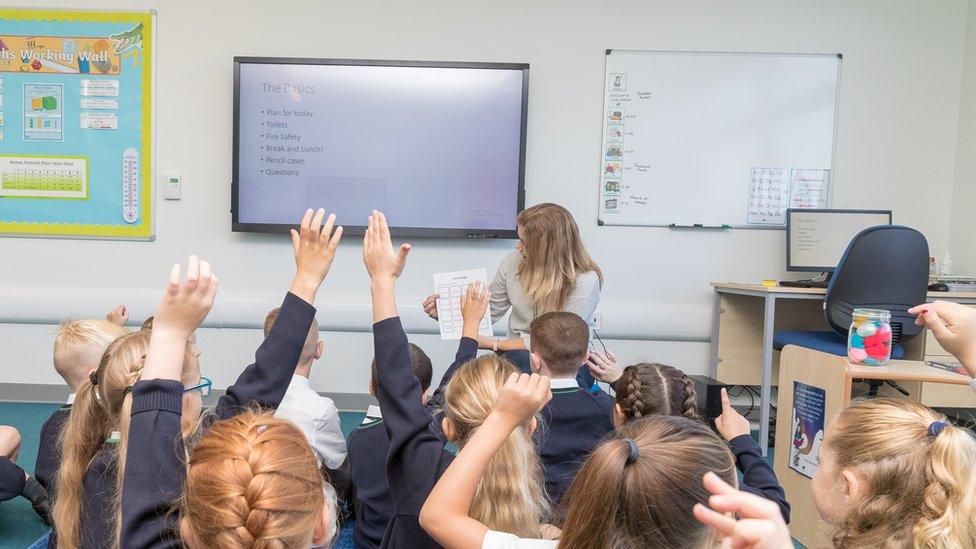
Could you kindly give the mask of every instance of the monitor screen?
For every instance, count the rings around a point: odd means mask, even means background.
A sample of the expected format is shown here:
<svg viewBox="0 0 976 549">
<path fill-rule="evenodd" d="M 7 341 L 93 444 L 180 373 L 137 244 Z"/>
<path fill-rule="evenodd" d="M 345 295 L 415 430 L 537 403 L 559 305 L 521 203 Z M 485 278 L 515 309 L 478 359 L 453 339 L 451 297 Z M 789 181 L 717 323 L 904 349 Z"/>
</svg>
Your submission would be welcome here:
<svg viewBox="0 0 976 549">
<path fill-rule="evenodd" d="M 395 236 L 455 236 L 516 238 L 516 217 L 525 204 L 523 191 L 528 65 L 520 64 L 249 58 L 237 58 L 235 62 L 234 148 L 232 207 L 234 231 L 280 232 L 294 226 L 305 209 L 322 207 L 335 214 L 348 233 L 361 234 L 372 209 L 384 211 Z"/>
<path fill-rule="evenodd" d="M 832 272 L 836 267 L 852 238 L 866 228 L 881 225 L 891 225 L 893 213 L 889 210 L 836 210 L 791 209 L 787 210 L 787 271 Z"/>
</svg>

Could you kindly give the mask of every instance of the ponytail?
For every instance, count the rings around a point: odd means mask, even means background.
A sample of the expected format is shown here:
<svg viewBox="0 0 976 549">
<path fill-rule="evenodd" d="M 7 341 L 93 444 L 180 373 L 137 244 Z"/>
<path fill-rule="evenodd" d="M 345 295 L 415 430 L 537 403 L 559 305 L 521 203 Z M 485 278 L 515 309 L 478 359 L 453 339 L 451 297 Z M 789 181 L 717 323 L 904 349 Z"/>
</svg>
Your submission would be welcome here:
<svg viewBox="0 0 976 549">
<path fill-rule="evenodd" d="M 625 417 L 628 421 L 654 415 L 682 416 L 689 419 L 698 420 L 697 405 L 697 394 L 692 380 L 680 370 L 668 365 L 653 363 L 639 363 L 625 368 L 622 377 L 614 385 L 616 392 L 616 401 Z"/>
<path fill-rule="evenodd" d="M 966 430 L 946 423 L 945 417 L 921 405 L 903 400 L 879 398 L 856 402 L 840 413 L 829 430 L 821 448 L 828 448 L 837 466 L 837 471 L 852 470 L 865 479 L 865 490 L 834 523 L 833 541 L 836 547 L 883 546 L 888 544 L 909 545 L 925 548 L 960 548 L 976 547 L 976 441 Z"/>
<path fill-rule="evenodd" d="M 107 416 L 104 409 L 97 403 L 93 385 L 87 379 L 79 387 L 67 421 L 59 436 L 59 445 L 61 449 L 61 460 L 58 471 L 52 514 L 53 523 L 57 526 L 58 543 L 63 547 L 80 547 L 81 539 L 80 532 L 81 512 L 83 505 L 83 485 L 88 466 L 101 448 L 109 434 Z"/>
<path fill-rule="evenodd" d="M 599 549 L 649 547 L 699 548 L 712 539 L 709 528 L 696 521 L 690 512 L 695 503 L 706 504 L 710 496 L 700 480 L 710 470 L 733 486 L 737 486 L 734 460 L 726 444 L 701 422 L 674 416 L 657 416 L 632 421 L 622 427 L 608 440 L 597 447 L 579 471 L 563 501 L 567 511 L 559 547 L 585 547 Z"/>
<path fill-rule="evenodd" d="M 521 537 L 534 538 L 539 536 L 539 524 L 549 511 L 549 505 L 545 495 L 541 462 L 529 433 L 523 426 L 513 432 L 493 457 L 479 483 L 470 510 L 470 516 L 494 530 L 512 533 Z M 510 374 L 518 371 L 509 362 L 494 355 L 484 355 L 461 366 L 445 389 L 444 416 L 455 426 L 460 448 L 464 446 L 488 416 L 501 389 Z"/>
</svg>

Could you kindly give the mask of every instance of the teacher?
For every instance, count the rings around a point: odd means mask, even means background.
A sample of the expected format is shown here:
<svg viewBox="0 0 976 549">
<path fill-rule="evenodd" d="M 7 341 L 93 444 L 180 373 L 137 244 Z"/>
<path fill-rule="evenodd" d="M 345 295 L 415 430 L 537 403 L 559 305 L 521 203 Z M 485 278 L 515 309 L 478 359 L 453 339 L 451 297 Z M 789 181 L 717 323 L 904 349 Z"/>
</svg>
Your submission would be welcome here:
<svg viewBox="0 0 976 549">
<path fill-rule="evenodd" d="M 499 321 L 511 308 L 506 339 L 479 336 L 479 347 L 504 353 L 506 357 L 524 371 L 530 372 L 529 356 L 521 335 L 528 335 L 530 323 L 538 316 L 551 311 L 564 311 L 576 313 L 590 325 L 599 302 L 603 278 L 602 271 L 590 257 L 581 240 L 578 227 L 571 213 L 563 207 L 553 203 L 543 203 L 524 210 L 517 217 L 517 233 L 519 238 L 514 250 L 503 259 L 489 288 L 491 295 L 490 309 L 493 323 Z M 432 294 L 422 303 L 425 313 L 437 320 L 436 301 L 440 295 Z"/>
</svg>

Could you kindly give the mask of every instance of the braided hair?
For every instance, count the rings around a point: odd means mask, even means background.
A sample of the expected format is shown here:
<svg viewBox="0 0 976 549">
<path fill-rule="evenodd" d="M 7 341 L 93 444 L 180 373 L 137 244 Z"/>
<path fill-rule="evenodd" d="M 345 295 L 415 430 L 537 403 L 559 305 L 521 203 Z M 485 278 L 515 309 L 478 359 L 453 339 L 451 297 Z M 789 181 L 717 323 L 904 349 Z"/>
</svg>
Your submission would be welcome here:
<svg viewBox="0 0 976 549">
<path fill-rule="evenodd" d="M 697 412 L 697 394 L 692 380 L 680 370 L 671 366 L 654 363 L 640 363 L 626 367 L 621 377 L 614 385 L 616 392 L 616 401 L 627 421 L 654 415 L 679 416 L 694 420 L 700 419 Z"/>
<path fill-rule="evenodd" d="M 230 548 L 268 548 L 309 547 L 325 502 L 323 479 L 314 456 L 303 434 L 289 421 L 276 418 L 271 414 L 250 411 L 214 424 L 197 445 L 189 462 L 180 529 L 184 540 L 192 539 L 198 546 Z"/>
</svg>

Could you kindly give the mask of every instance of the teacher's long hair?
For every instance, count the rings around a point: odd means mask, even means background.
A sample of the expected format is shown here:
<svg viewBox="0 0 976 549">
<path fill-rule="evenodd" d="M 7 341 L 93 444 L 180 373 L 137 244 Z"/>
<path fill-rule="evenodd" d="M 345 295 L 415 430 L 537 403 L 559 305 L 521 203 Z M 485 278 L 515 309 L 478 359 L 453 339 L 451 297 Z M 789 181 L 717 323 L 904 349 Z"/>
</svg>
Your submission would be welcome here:
<svg viewBox="0 0 976 549">
<path fill-rule="evenodd" d="M 561 310 L 575 283 L 578 275 L 591 271 L 596 273 L 602 286 L 603 276 L 599 266 L 591 259 L 582 242 L 577 225 L 571 213 L 563 207 L 552 203 L 542 203 L 522 211 L 517 218 L 517 225 L 522 229 L 525 255 L 517 271 L 525 292 L 536 304 L 538 314 Z"/>
</svg>

